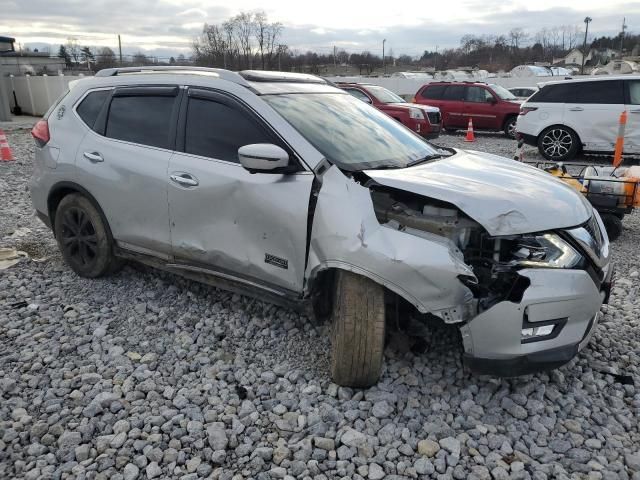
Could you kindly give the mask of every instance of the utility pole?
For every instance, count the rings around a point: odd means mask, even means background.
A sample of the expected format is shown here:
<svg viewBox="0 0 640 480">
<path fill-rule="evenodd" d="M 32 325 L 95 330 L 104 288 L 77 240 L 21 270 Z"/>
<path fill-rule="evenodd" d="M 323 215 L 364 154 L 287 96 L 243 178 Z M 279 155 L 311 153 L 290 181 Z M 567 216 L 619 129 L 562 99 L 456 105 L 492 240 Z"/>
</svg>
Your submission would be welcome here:
<svg viewBox="0 0 640 480">
<path fill-rule="evenodd" d="M 620 57 L 622 57 L 623 53 L 623 46 L 625 31 L 627 27 L 626 24 L 626 17 L 624 17 L 623 20 L 622 28 L 621 32 L 620 49 Z"/>
<path fill-rule="evenodd" d="M 382 50 L 382 59 L 384 71 L 385 76 L 386 75 L 386 71 L 385 54 L 385 45 L 386 39 L 383 39 Z"/>
<path fill-rule="evenodd" d="M 588 26 L 589 24 L 592 20 L 592 18 L 587 16 L 584 20 L 585 26 L 586 24 L 585 30 L 585 34 L 583 44 L 582 60 L 581 71 L 582 76 L 584 73 L 584 69 L 585 61 L 587 54 L 586 50 L 586 46 L 588 31 Z"/>
<path fill-rule="evenodd" d="M 334 75 L 337 75 L 337 57 L 336 59 L 337 54 L 336 50 L 336 46 L 333 47 L 334 65 Z"/>
<path fill-rule="evenodd" d="M 434 64 L 434 73 L 437 72 L 437 67 L 438 49 L 439 45 L 436 45 L 435 47 Z"/>
<path fill-rule="evenodd" d="M 122 58 L 122 54 L 121 39 L 120 34 L 119 33 L 118 36 L 118 40 L 119 56 L 119 60 L 121 67 L 123 62 Z"/>
</svg>

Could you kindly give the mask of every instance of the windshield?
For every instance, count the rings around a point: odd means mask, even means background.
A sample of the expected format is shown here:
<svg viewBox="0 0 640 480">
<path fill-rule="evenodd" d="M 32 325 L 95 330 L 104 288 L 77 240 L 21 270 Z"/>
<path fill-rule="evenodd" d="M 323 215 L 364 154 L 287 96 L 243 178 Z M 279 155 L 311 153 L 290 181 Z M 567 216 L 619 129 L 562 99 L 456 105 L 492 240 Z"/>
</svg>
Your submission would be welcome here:
<svg viewBox="0 0 640 480">
<path fill-rule="evenodd" d="M 404 168 L 423 159 L 439 157 L 440 153 L 424 140 L 387 115 L 346 93 L 330 93 L 328 94 L 296 94 L 268 95 L 263 97 L 269 104 L 319 151 L 331 162 L 346 170 L 353 171 L 381 168 Z"/>
<path fill-rule="evenodd" d="M 375 96 L 379 102 L 387 104 L 394 103 L 407 103 L 403 98 L 396 94 L 390 91 L 383 87 L 377 86 L 367 86 L 366 88 L 368 92 Z"/>
<path fill-rule="evenodd" d="M 517 98 L 509 91 L 503 87 L 495 84 L 490 84 L 490 86 L 497 95 L 503 100 L 517 100 Z"/>
</svg>

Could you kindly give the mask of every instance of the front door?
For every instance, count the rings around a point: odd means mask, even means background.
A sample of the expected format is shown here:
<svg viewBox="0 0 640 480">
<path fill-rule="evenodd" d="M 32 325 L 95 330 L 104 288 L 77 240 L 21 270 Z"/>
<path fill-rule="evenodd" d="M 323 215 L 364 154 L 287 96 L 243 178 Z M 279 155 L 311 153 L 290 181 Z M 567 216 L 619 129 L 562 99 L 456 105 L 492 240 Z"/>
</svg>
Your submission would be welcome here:
<svg viewBox="0 0 640 480">
<path fill-rule="evenodd" d="M 471 117 L 474 127 L 482 129 L 495 129 L 500 128 L 497 116 L 497 101 L 489 90 L 479 86 L 467 86 L 465 96 L 465 108 L 466 122 Z"/>
<path fill-rule="evenodd" d="M 250 173 L 239 164 L 237 153 L 238 148 L 247 144 L 266 143 L 277 144 L 289 152 L 291 162 L 298 162 L 294 154 L 248 107 L 225 94 L 208 90 L 191 88 L 181 113 L 178 131 L 178 152 L 170 159 L 168 192 L 172 247 L 175 262 L 207 268 L 242 279 L 281 287 L 290 291 L 301 292 L 303 287 L 306 252 L 308 207 L 314 174 L 301 168 L 299 172 L 291 174 Z"/>
<path fill-rule="evenodd" d="M 626 126 L 624 150 L 625 152 L 637 154 L 640 153 L 640 80 L 625 80 L 627 92 L 626 93 L 626 109 L 628 113 L 628 117 Z"/>
</svg>

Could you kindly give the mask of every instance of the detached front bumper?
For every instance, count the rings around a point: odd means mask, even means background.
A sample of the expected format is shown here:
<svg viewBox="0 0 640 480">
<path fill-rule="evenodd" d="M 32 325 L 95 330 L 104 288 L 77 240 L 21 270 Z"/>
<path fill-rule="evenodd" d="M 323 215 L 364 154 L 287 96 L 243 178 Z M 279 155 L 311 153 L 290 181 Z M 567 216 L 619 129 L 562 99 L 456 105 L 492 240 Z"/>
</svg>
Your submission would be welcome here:
<svg viewBox="0 0 640 480">
<path fill-rule="evenodd" d="M 523 375 L 556 368 L 570 361 L 588 344 L 599 321 L 601 304 L 608 300 L 613 270 L 610 265 L 601 287 L 597 287 L 586 271 L 578 270 L 528 269 L 518 273 L 531 281 L 519 303 L 508 301 L 500 302 L 471 320 L 461 328 L 463 343 L 465 349 L 464 362 L 473 373 L 509 377 Z M 554 325 L 552 333 L 537 338 L 523 337 L 523 330 L 546 325 Z"/>
</svg>

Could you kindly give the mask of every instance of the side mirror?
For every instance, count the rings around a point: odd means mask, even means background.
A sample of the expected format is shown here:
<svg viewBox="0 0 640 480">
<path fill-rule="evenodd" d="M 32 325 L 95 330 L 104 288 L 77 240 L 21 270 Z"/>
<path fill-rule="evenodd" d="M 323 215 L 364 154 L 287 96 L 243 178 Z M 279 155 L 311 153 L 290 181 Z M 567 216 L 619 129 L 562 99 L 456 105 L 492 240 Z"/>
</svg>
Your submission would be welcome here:
<svg viewBox="0 0 640 480">
<path fill-rule="evenodd" d="M 486 99 L 486 101 L 487 103 L 492 104 L 496 104 L 497 102 L 497 100 L 492 96 Z"/>
<path fill-rule="evenodd" d="M 362 98 L 362 100 L 366 103 L 371 105 L 373 103 L 371 99 L 372 98 L 366 97 Z"/>
<path fill-rule="evenodd" d="M 279 146 L 271 144 L 251 144 L 243 146 L 238 149 L 238 159 L 242 166 L 251 173 L 257 173 L 261 172 L 268 173 L 283 173 L 280 171 L 289 165 L 289 156 L 287 152 Z"/>
</svg>

